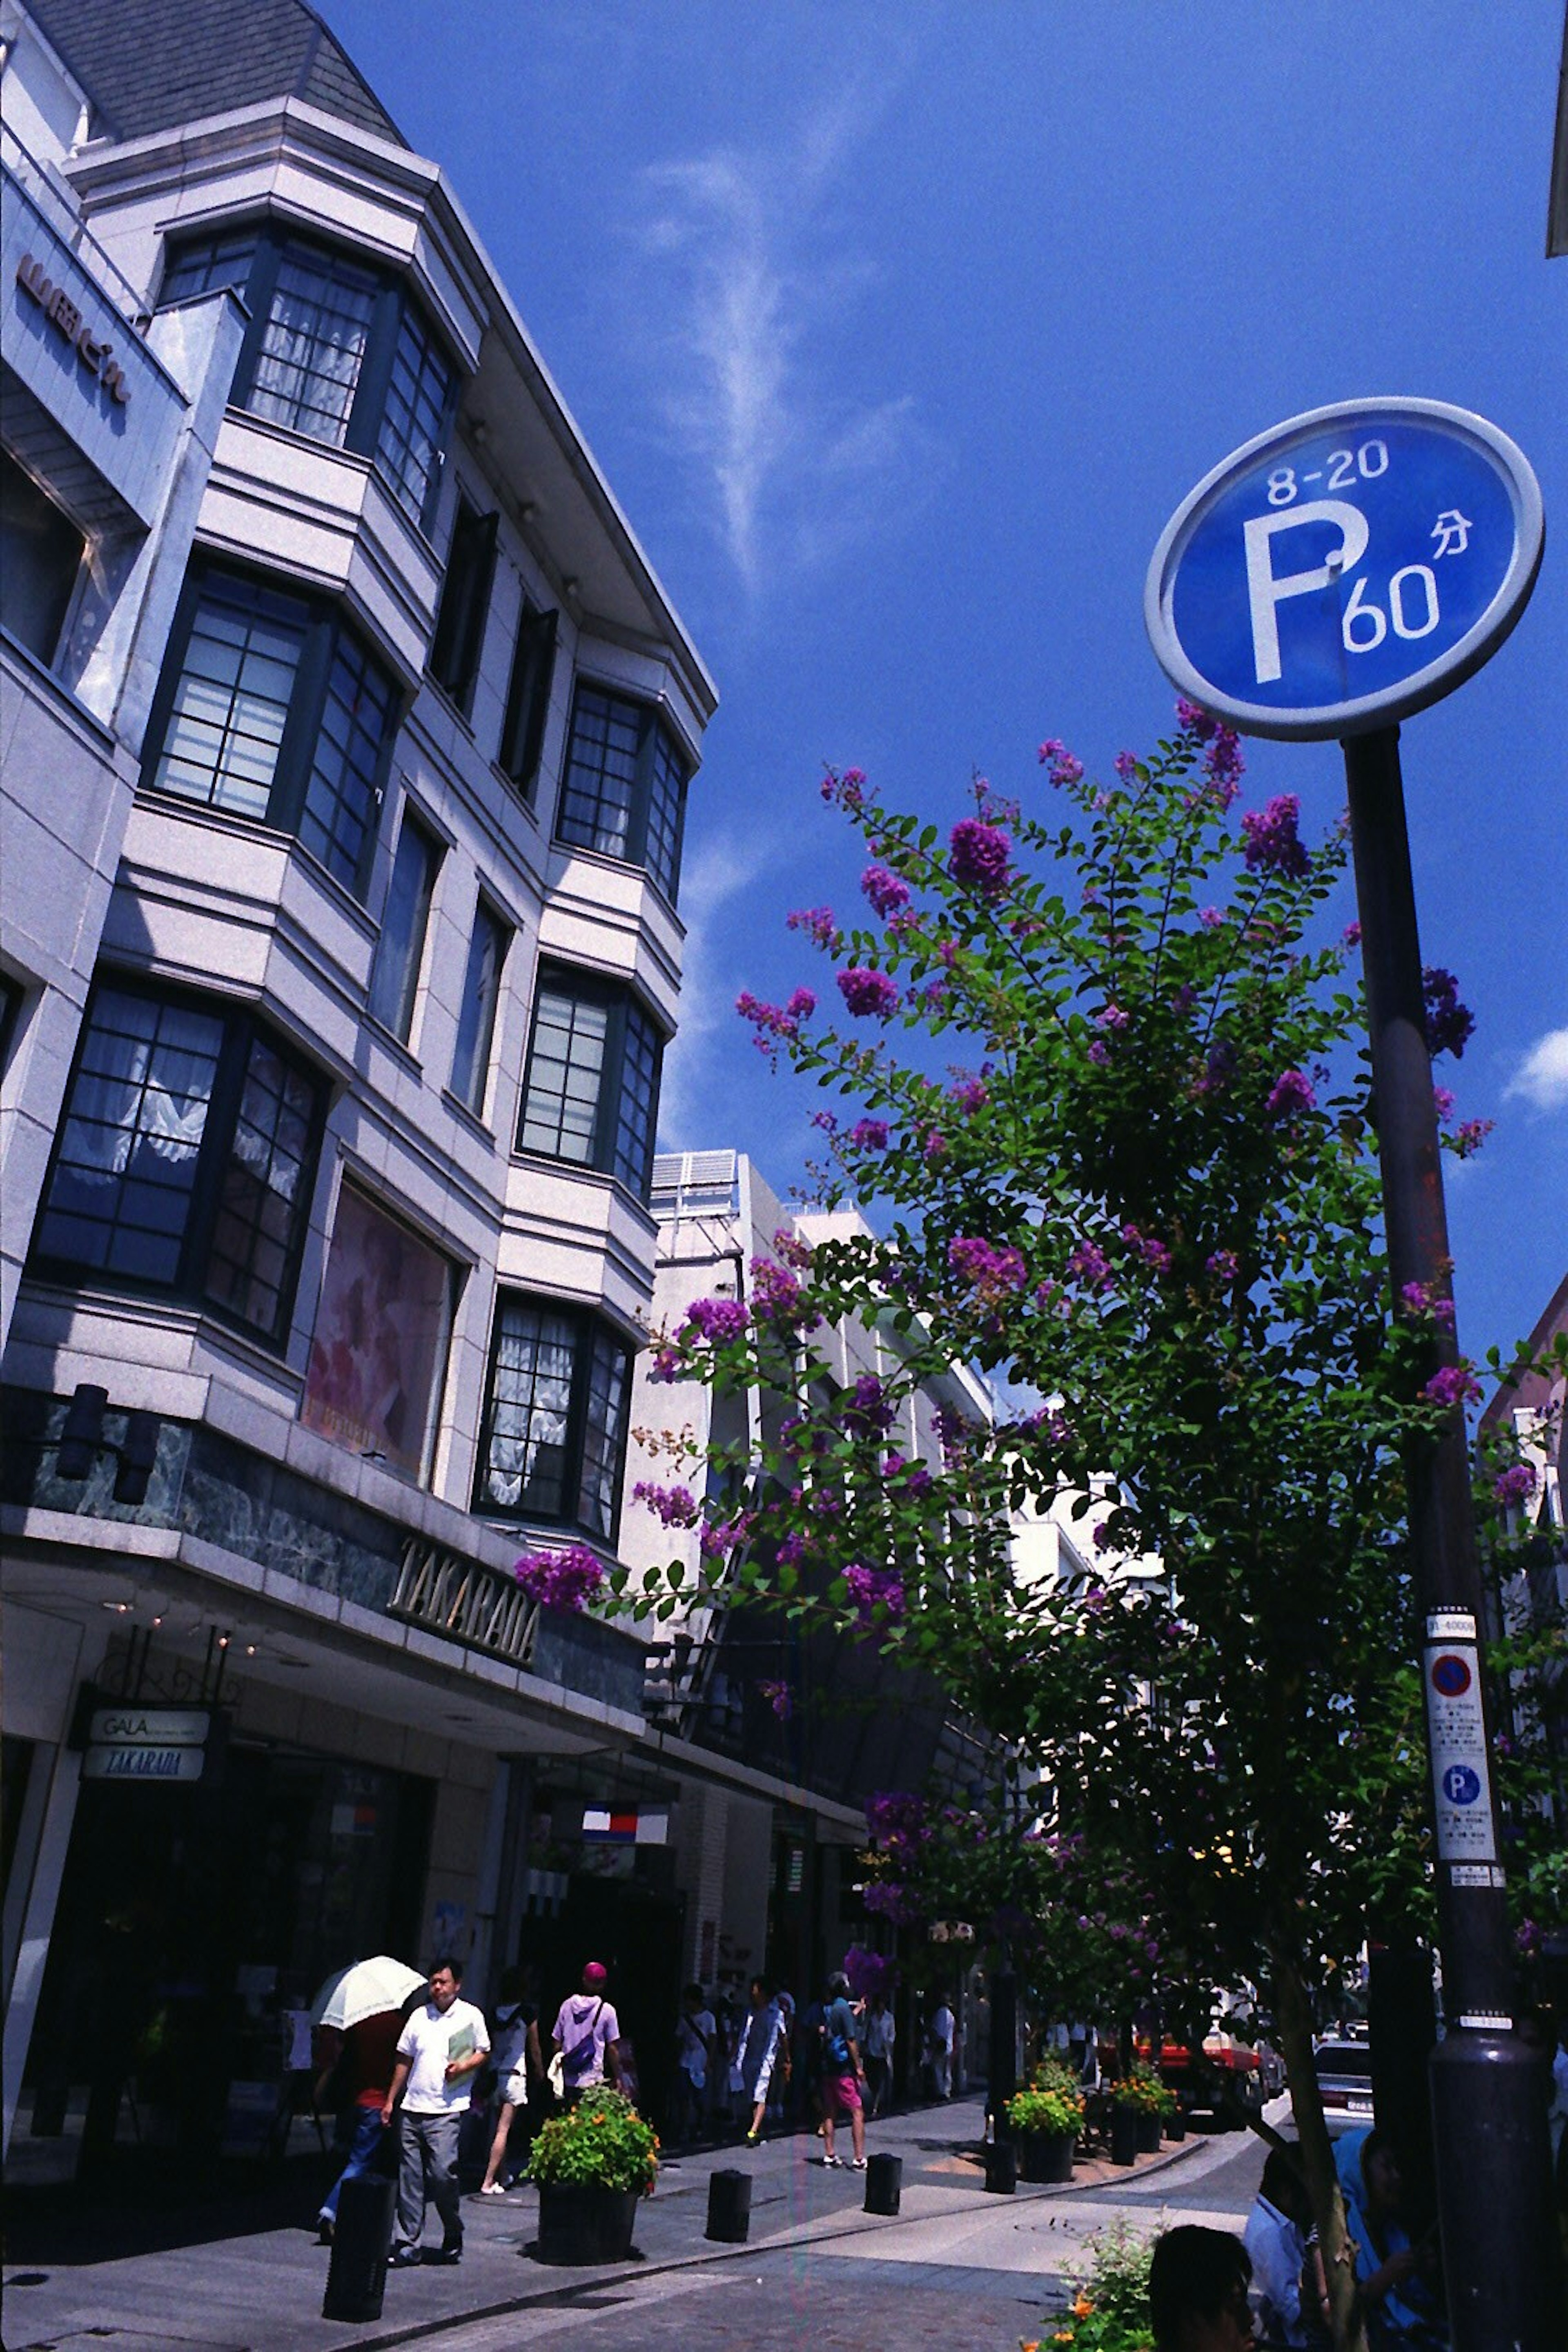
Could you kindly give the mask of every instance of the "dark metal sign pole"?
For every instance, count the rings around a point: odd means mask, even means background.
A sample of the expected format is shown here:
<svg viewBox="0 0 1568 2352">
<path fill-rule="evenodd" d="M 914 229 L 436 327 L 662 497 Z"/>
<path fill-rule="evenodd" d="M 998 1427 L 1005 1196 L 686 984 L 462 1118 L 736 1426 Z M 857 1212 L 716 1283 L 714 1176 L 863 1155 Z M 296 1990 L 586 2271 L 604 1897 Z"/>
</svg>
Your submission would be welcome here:
<svg viewBox="0 0 1568 2352">
<path fill-rule="evenodd" d="M 1544 2089 L 1538 2063 L 1513 2032 L 1514 1974 L 1501 1856 L 1489 1780 L 1483 1676 L 1465 1695 L 1476 1733 L 1461 1761 L 1454 1762 L 1455 1719 L 1441 1693 L 1462 1680 L 1484 1622 L 1463 1412 L 1456 1403 L 1439 1437 L 1411 1448 L 1406 1472 L 1414 1570 L 1426 1638 L 1423 1675 L 1437 1819 L 1436 1893 L 1447 2035 L 1433 2055 L 1432 2095 L 1441 2227 L 1455 2352 L 1542 2352 L 1566 2342 Z M 1448 1298 L 1450 1262 L 1396 727 L 1344 739 L 1390 1275 L 1395 1298 L 1412 1282 Z M 1455 1333 L 1434 1327 L 1432 1369 L 1458 1361 Z M 1444 1790 L 1451 1786 L 1458 1803 L 1445 1810 Z"/>
</svg>

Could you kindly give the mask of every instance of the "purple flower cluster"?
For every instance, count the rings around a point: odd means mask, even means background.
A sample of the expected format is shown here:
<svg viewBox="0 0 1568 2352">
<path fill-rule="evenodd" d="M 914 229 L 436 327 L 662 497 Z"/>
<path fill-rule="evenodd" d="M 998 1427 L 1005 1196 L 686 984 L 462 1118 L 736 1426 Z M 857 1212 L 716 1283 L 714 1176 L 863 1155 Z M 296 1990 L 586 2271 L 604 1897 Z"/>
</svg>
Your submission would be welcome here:
<svg viewBox="0 0 1568 2352">
<path fill-rule="evenodd" d="M 955 824 L 950 835 L 950 866 L 952 877 L 962 887 L 987 898 L 996 896 L 1006 885 L 1011 845 L 1007 832 L 976 818 L 965 818 Z"/>
<path fill-rule="evenodd" d="M 1105 1255 L 1092 1241 L 1083 1241 L 1077 1245 L 1068 1259 L 1067 1270 L 1069 1276 L 1090 1290 L 1102 1291 L 1110 1281 L 1110 1265 Z"/>
<path fill-rule="evenodd" d="M 951 1090 L 951 1099 L 956 1108 L 966 1116 L 974 1114 L 984 1107 L 989 1098 L 989 1090 L 984 1078 L 978 1076 L 970 1076 L 957 1082 Z"/>
<path fill-rule="evenodd" d="M 573 1546 L 559 1553 L 543 1550 L 525 1553 L 515 1563 L 514 1573 L 525 1594 L 541 1605 L 569 1612 L 580 1612 L 603 1586 L 605 1574 L 602 1563 L 585 1546 Z"/>
<path fill-rule="evenodd" d="M 786 928 L 792 930 L 804 931 L 820 947 L 830 948 L 836 937 L 836 927 L 832 909 L 825 905 L 815 908 L 794 910 L 785 917 Z"/>
<path fill-rule="evenodd" d="M 852 967 L 837 973 L 837 984 L 847 1009 L 853 1015 L 888 1019 L 898 1008 L 900 998 L 894 983 L 886 974 L 865 968 Z"/>
<path fill-rule="evenodd" d="M 755 1523 L 756 1514 L 741 1511 L 732 1520 L 710 1523 L 704 1527 L 700 1540 L 701 1553 L 710 1558 L 722 1558 L 743 1544 L 748 1538 Z"/>
<path fill-rule="evenodd" d="M 689 1487 L 679 1485 L 666 1488 L 649 1481 L 639 1481 L 633 1488 L 633 1500 L 643 1504 L 668 1528 L 672 1526 L 688 1527 L 695 1524 L 700 1515 L 700 1507 Z"/>
<path fill-rule="evenodd" d="M 907 1791 L 885 1791 L 875 1793 L 865 1803 L 865 1812 L 869 1834 L 875 1843 L 888 1844 L 901 1841 L 908 1844 L 925 1840 L 931 1834 L 925 1801 L 920 1795 Z"/>
<path fill-rule="evenodd" d="M 1266 1111 L 1271 1118 L 1289 1119 L 1316 1108 L 1316 1094 L 1310 1082 L 1301 1070 L 1291 1067 L 1283 1071 L 1276 1081 L 1266 1101 Z"/>
<path fill-rule="evenodd" d="M 1475 1118 L 1460 1122 L 1455 1132 L 1454 1143 L 1458 1158 L 1467 1159 L 1479 1150 L 1487 1135 L 1492 1131 L 1494 1122 L 1489 1119 Z"/>
<path fill-rule="evenodd" d="M 1453 1300 L 1434 1286 L 1413 1281 L 1402 1286 L 1401 1303 L 1412 1317 L 1421 1318 L 1429 1316 L 1440 1328 L 1453 1330 L 1456 1318 Z"/>
<path fill-rule="evenodd" d="M 1128 1027 L 1131 1017 L 1127 1012 L 1113 1002 L 1109 1002 L 1097 1016 L 1096 1024 L 1100 1029 L 1119 1034 Z"/>
<path fill-rule="evenodd" d="M 881 1381 L 874 1373 L 862 1373 L 844 1399 L 842 1410 L 845 1424 L 858 1433 L 884 1434 L 891 1426 L 895 1414 L 894 1406 L 886 1396 Z"/>
<path fill-rule="evenodd" d="M 822 800 L 831 804 L 835 803 L 852 814 L 857 814 L 865 806 L 865 772 L 856 768 L 849 768 L 840 774 L 830 769 L 826 772 L 820 789 Z"/>
<path fill-rule="evenodd" d="M 1270 801 L 1263 811 L 1247 813 L 1242 819 L 1245 862 L 1249 870 L 1277 873 L 1289 880 L 1303 880 L 1310 871 L 1310 857 L 1298 837 L 1299 801 L 1295 795 L 1281 794 Z"/>
<path fill-rule="evenodd" d="M 917 1905 L 901 1883 L 891 1881 L 871 1882 L 865 1887 L 862 1897 L 866 1911 L 885 1917 L 893 1926 L 912 1927 L 919 1924 L 921 1915 Z"/>
<path fill-rule="evenodd" d="M 758 1691 L 780 1721 L 787 1721 L 794 1712 L 794 1696 L 788 1682 L 777 1679 L 760 1679 L 757 1685 Z"/>
<path fill-rule="evenodd" d="M 1200 742 L 1208 742 L 1215 735 L 1221 722 L 1197 704 L 1184 697 L 1179 698 L 1175 705 L 1175 715 L 1182 729 L 1194 736 Z"/>
<path fill-rule="evenodd" d="M 1426 967 L 1422 971 L 1427 1050 L 1432 1058 L 1447 1051 L 1459 1060 L 1477 1026 L 1473 1014 L 1459 1000 L 1456 975 L 1442 967 Z"/>
<path fill-rule="evenodd" d="M 1493 1497 L 1500 1507 L 1512 1507 L 1522 1504 L 1533 1494 L 1537 1484 L 1537 1472 L 1532 1465 L 1521 1462 L 1512 1465 L 1500 1473 L 1494 1481 Z"/>
<path fill-rule="evenodd" d="M 687 1309 L 685 1330 L 694 1330 L 714 1346 L 726 1344 L 742 1337 L 747 1328 L 747 1310 L 743 1304 L 734 1298 L 709 1297 L 691 1301 Z"/>
<path fill-rule="evenodd" d="M 1206 1271 L 1218 1281 L 1232 1285 L 1239 1276 L 1239 1262 L 1237 1254 L 1231 1250 L 1223 1248 L 1215 1251 L 1206 1259 Z"/>
<path fill-rule="evenodd" d="M 1155 1272 L 1162 1275 L 1168 1273 L 1172 1263 L 1171 1253 L 1167 1245 L 1154 1236 L 1146 1234 L 1133 1223 L 1126 1223 L 1121 1229 L 1122 1239 L 1131 1251 Z"/>
<path fill-rule="evenodd" d="M 885 919 L 896 914 L 909 904 L 910 897 L 909 886 L 899 877 L 883 866 L 873 864 L 861 876 L 860 887 L 875 912 Z"/>
<path fill-rule="evenodd" d="M 1424 1396 L 1434 1404 L 1448 1407 L 1479 1400 L 1482 1391 L 1468 1362 L 1462 1359 L 1458 1364 L 1442 1368 L 1428 1380 L 1423 1390 Z"/>
<path fill-rule="evenodd" d="M 793 1043 L 798 1035 L 799 1022 L 815 1013 L 816 1002 L 815 994 L 808 987 L 798 987 L 783 1008 L 768 1003 L 743 990 L 736 1001 L 736 1013 L 752 1024 L 755 1033 L 753 1044 L 771 1059 L 775 1059 L 779 1045 Z"/>
<path fill-rule="evenodd" d="M 1059 739 L 1048 739 L 1039 746 L 1039 763 L 1048 768 L 1050 783 L 1059 787 L 1069 786 L 1080 781 L 1084 772 L 1082 764 Z"/>
<path fill-rule="evenodd" d="M 859 1563 L 851 1563 L 844 1572 L 846 1585 L 861 1623 L 869 1623 L 878 1609 L 881 1609 L 889 1619 L 898 1620 L 904 1614 L 905 1598 L 902 1581 L 895 1570 L 878 1570 Z"/>
<path fill-rule="evenodd" d="M 750 1262 L 752 1309 L 758 1319 L 786 1329 L 811 1329 L 819 1319 L 813 1308 L 804 1302 L 800 1279 L 793 1268 L 760 1255 Z"/>
<path fill-rule="evenodd" d="M 1228 810 L 1240 789 L 1240 781 L 1245 766 L 1237 732 L 1220 722 L 1215 727 L 1204 758 L 1204 767 L 1211 796 L 1222 810 Z"/>
<path fill-rule="evenodd" d="M 1137 779 L 1137 761 L 1135 754 L 1130 751 L 1125 750 L 1116 754 L 1113 763 L 1117 774 L 1124 785 L 1131 786 Z M 1107 806 L 1110 803 L 1101 801 L 1097 805 Z"/>
<path fill-rule="evenodd" d="M 866 1118 L 858 1121 L 847 1133 L 844 1140 L 856 1150 L 880 1151 L 886 1150 L 889 1139 L 889 1129 L 886 1122 L 873 1118 Z"/>
<path fill-rule="evenodd" d="M 982 1300 L 993 1304 L 1022 1288 L 1028 1276 L 1025 1259 L 1017 1249 L 1010 1245 L 996 1247 L 981 1236 L 956 1238 L 948 1246 L 947 1262 L 950 1272 L 959 1280 L 974 1290 Z"/>
</svg>

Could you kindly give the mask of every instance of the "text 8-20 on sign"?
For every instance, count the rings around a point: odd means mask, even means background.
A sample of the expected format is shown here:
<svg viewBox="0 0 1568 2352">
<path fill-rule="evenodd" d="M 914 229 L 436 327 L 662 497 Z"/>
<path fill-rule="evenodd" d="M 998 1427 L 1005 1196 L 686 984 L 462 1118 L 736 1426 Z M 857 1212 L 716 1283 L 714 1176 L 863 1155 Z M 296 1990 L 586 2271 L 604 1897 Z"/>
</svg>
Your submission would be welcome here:
<svg viewBox="0 0 1568 2352">
<path fill-rule="evenodd" d="M 1146 616 L 1158 658 L 1182 690 L 1250 732 L 1285 736 L 1342 735 L 1389 721 L 1449 691 L 1499 645 L 1528 597 L 1542 541 L 1539 492 L 1523 456 L 1485 421 L 1428 402 L 1359 402 L 1291 420 L 1232 455 L 1182 504 L 1158 545 L 1146 588 Z"/>
</svg>

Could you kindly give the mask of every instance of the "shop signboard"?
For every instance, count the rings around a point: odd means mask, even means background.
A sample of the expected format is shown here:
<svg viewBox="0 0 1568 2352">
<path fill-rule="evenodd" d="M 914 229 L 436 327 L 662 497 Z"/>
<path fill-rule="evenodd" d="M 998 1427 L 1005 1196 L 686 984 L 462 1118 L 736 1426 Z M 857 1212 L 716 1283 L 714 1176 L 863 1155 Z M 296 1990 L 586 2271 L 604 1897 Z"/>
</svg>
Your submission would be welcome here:
<svg viewBox="0 0 1568 2352">
<path fill-rule="evenodd" d="M 204 1780 L 214 1750 L 219 1726 L 216 1710 L 205 1707 L 171 1707 L 129 1702 L 103 1703 L 98 1693 L 87 1714 L 81 1772 L 84 1780 L 186 1786 Z"/>
</svg>

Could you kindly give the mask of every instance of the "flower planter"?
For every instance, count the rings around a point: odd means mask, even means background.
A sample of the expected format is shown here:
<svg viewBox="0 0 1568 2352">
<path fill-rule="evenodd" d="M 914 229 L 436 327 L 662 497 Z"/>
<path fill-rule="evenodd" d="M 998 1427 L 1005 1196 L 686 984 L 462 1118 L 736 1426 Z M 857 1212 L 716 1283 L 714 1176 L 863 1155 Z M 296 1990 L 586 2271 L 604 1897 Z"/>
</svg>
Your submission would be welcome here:
<svg viewBox="0 0 1568 2352">
<path fill-rule="evenodd" d="M 1023 2132 L 1017 2139 L 1020 2176 L 1025 2182 L 1035 2185 L 1048 2185 L 1065 2183 L 1071 2180 L 1076 2136 L 1072 2134 L 1050 2135 Z"/>
<path fill-rule="evenodd" d="M 1176 2112 L 1166 2118 L 1163 2126 L 1164 2137 L 1173 2144 L 1184 2142 L 1186 2136 L 1186 2125 L 1184 2113 L 1179 2107 Z"/>
<path fill-rule="evenodd" d="M 630 2258 L 639 2198 L 637 2189 L 621 2191 L 589 2183 L 541 2183 L 539 2190 L 539 2232 L 535 2251 L 538 2261 L 560 2265 L 593 2265 L 623 2262 Z"/>
<path fill-rule="evenodd" d="M 1136 2152 L 1140 2154 L 1151 2154 L 1158 2151 L 1161 2139 L 1161 2118 L 1158 2114 L 1139 2112 L 1136 2116 L 1137 2135 L 1136 2139 Z"/>
<path fill-rule="evenodd" d="M 1138 2149 L 1139 2114 L 1133 2109 L 1113 2105 L 1110 2112 L 1110 2154 L 1113 2164 L 1131 2167 L 1134 2162 Z"/>
</svg>

